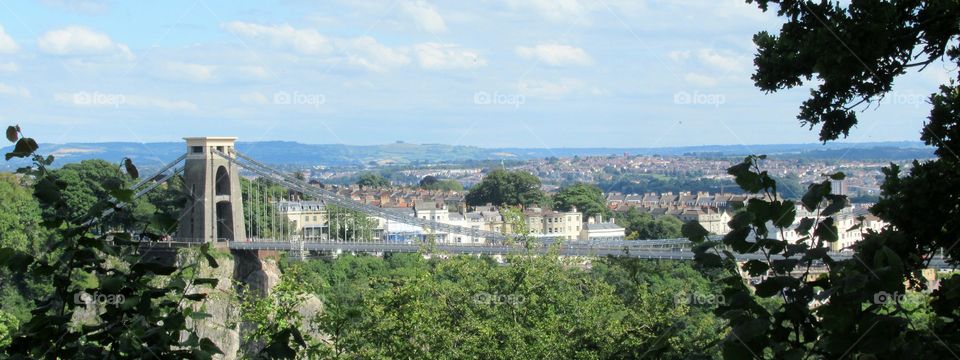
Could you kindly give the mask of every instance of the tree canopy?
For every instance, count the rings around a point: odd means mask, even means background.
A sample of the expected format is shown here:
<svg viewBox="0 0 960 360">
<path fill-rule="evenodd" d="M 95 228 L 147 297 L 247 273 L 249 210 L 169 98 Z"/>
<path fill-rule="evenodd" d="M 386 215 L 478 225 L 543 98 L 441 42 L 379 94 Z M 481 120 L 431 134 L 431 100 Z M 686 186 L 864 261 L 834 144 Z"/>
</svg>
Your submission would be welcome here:
<svg viewBox="0 0 960 360">
<path fill-rule="evenodd" d="M 752 200 L 730 220 L 731 232 L 720 241 L 706 239 L 707 231 L 697 223 L 684 224 L 683 234 L 694 241 L 695 260 L 706 273 L 720 269 L 745 272 L 758 280 L 751 290 L 739 276 L 718 277 L 729 299 L 714 312 L 728 321 L 731 335 L 721 343 L 725 359 L 777 358 L 951 358 L 960 352 L 960 276 L 944 274 L 926 302 L 904 304 L 903 295 L 929 289 L 922 272 L 939 253 L 950 263 L 960 263 L 960 196 L 960 162 L 956 152 L 960 143 L 960 70 L 960 51 L 958 47 L 960 6 L 956 0 L 835 2 L 748 0 L 766 11 L 772 4 L 785 22 L 777 35 L 762 31 L 753 38 L 758 47 L 753 78 L 758 88 L 770 92 L 797 87 L 816 78 L 815 87 L 801 106 L 798 118 L 806 127 L 820 126 L 819 137 L 824 142 L 847 136 L 856 123 L 858 106 L 865 108 L 891 91 L 895 78 L 945 59 L 956 73 L 930 96 L 931 112 L 921 132 L 921 140 L 936 148 L 936 160 L 914 161 L 907 175 L 896 165 L 885 168 L 881 196 L 871 212 L 890 224 L 880 231 L 863 231 L 863 240 L 848 249 L 853 251 L 853 259 L 835 259 L 826 251 L 840 238 L 834 216 L 848 204 L 846 196 L 833 194 L 830 180 L 843 180 L 844 173 L 826 174 L 824 180 L 809 185 L 797 203 L 781 196 L 777 182 L 763 168 L 764 156 L 750 156 L 727 170 L 745 192 L 762 195 Z M 766 257 L 738 264 L 732 258 L 733 253 L 760 253 Z M 789 229 L 802 236 L 801 240 L 788 242 L 778 235 Z M 795 206 L 799 204 L 813 215 L 797 219 Z M 810 277 L 813 267 L 825 268 L 824 274 Z"/>
<path fill-rule="evenodd" d="M 434 176 L 426 176 L 419 181 L 419 187 L 426 190 L 456 191 L 463 191 L 463 185 L 459 182 L 453 179 L 441 179 Z"/>
<path fill-rule="evenodd" d="M 591 184 L 579 183 L 561 188 L 558 193 L 553 196 L 554 208 L 558 210 L 569 211 L 574 207 L 583 214 L 585 219 L 592 216 L 601 215 L 605 218 L 609 218 L 611 212 L 606 205 L 606 200 L 601 189 L 595 185 Z"/>
<path fill-rule="evenodd" d="M 635 207 L 628 210 L 617 214 L 617 223 L 625 228 L 627 239 L 636 240 L 665 239 L 671 239 L 680 238 L 682 234 L 681 229 L 683 222 L 678 218 L 668 215 L 664 215 L 654 219 L 650 214 L 644 213 L 640 213 Z"/>
<path fill-rule="evenodd" d="M 370 172 L 365 172 L 360 175 L 359 180 L 355 183 L 358 185 L 365 188 L 383 188 L 388 187 L 391 185 L 389 181 L 381 175 L 376 173 Z"/>
<path fill-rule="evenodd" d="M 485 176 L 482 181 L 471 188 L 465 199 L 468 205 L 475 206 L 490 204 L 501 206 L 529 206 L 541 204 L 547 199 L 541 188 L 541 180 L 535 176 L 522 171 L 511 171 L 498 169 L 492 171 Z"/>
</svg>

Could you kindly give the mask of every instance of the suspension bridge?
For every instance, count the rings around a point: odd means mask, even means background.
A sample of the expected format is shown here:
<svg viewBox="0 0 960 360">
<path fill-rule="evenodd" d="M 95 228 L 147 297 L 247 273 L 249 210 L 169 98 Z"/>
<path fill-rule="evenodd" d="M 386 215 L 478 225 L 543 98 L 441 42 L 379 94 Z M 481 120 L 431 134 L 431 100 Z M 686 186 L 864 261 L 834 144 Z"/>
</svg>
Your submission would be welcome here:
<svg viewBox="0 0 960 360">
<path fill-rule="evenodd" d="M 633 240 L 571 240 L 539 235 L 527 242 L 505 231 L 495 231 L 480 224 L 451 224 L 361 202 L 306 181 L 262 163 L 236 150 L 234 137 L 186 137 L 186 153 L 162 167 L 155 173 L 134 185 L 135 196 L 139 197 L 182 174 L 184 190 L 189 200 L 182 211 L 176 235 L 168 241 L 150 243 L 151 247 L 182 247 L 210 243 L 240 251 L 289 252 L 295 257 L 305 257 L 311 254 L 350 252 L 377 253 L 421 251 L 426 245 L 435 250 L 449 253 L 498 255 L 521 251 L 545 254 L 552 249 L 565 256 L 622 256 L 652 259 L 692 260 L 691 244 L 687 239 Z M 763 259 L 761 254 L 741 254 L 738 260 Z M 941 259 L 934 259 L 931 266 L 943 268 L 948 266 Z M 830 253 L 837 260 L 851 258 L 848 254 Z M 242 173 L 253 180 L 241 180 Z"/>
</svg>

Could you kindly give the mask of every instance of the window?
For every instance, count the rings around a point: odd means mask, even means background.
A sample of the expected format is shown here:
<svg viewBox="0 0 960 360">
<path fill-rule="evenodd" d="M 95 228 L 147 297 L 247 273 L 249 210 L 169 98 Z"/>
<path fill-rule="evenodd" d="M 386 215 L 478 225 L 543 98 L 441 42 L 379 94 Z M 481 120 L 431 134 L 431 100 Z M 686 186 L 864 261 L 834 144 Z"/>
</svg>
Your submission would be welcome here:
<svg viewBox="0 0 960 360">
<path fill-rule="evenodd" d="M 191 148 L 191 152 L 194 153 L 202 153 L 203 151 L 203 147 L 201 146 L 192 146 Z"/>
</svg>

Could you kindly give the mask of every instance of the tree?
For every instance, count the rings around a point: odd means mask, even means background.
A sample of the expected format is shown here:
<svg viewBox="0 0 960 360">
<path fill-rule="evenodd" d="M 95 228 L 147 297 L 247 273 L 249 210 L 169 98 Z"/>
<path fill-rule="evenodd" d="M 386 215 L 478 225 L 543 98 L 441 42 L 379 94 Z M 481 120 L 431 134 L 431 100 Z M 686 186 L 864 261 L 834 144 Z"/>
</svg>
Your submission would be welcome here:
<svg viewBox="0 0 960 360">
<path fill-rule="evenodd" d="M 477 206 L 489 204 L 500 206 L 531 206 L 545 202 L 546 197 L 540 188 L 541 184 L 540 179 L 533 175 L 522 171 L 510 171 L 499 169 L 491 172 L 484 177 L 482 181 L 470 189 L 465 199 L 468 205 Z"/>
<path fill-rule="evenodd" d="M 42 226 L 41 210 L 37 200 L 33 198 L 31 189 L 19 178 L 12 174 L 0 174 L 0 211 L 0 248 L 10 248 L 36 256 L 45 252 L 50 231 Z M 3 322 L 2 315 L 9 315 L 16 318 L 14 324 L 29 320 L 32 300 L 44 297 L 52 290 L 51 285 L 27 274 L 14 273 L 5 268 L 0 268 L 0 305 L 0 322 Z M 11 332 L 17 327 L 11 326 Z"/>
<path fill-rule="evenodd" d="M 127 206 L 132 204 L 134 192 L 122 182 L 105 184 L 106 196 L 85 211 L 77 211 L 85 215 L 78 219 L 66 212 L 47 212 L 41 225 L 52 233 L 48 251 L 36 254 L 10 247 L 0 247 L 0 263 L 13 275 L 30 276 L 52 282 L 55 286 L 51 293 L 36 302 L 30 319 L 20 324 L 3 349 L 3 357 L 16 359 L 69 357 L 118 359 L 151 356 L 157 358 L 189 358 L 210 359 L 214 354 L 223 354 L 211 340 L 201 337 L 187 319 L 202 319 L 210 315 L 189 306 L 206 298 L 201 288 L 216 285 L 217 279 L 197 277 L 201 261 L 214 268 L 218 265 L 209 253 L 209 244 L 203 245 L 177 267 L 164 264 L 153 256 L 141 256 L 138 251 L 142 243 L 126 232 L 94 234 L 92 226 L 104 211 L 111 209 L 119 215 L 128 213 Z M 52 156 L 42 156 L 36 153 L 39 147 L 35 140 L 23 136 L 19 126 L 9 126 L 6 132 L 7 139 L 15 143 L 13 150 L 5 155 L 6 159 L 30 158 L 34 165 L 17 170 L 24 176 L 33 179 L 35 197 L 43 209 L 69 209 L 72 199 L 65 196 L 67 184 L 51 175 Z M 153 230 L 173 228 L 176 220 L 157 216 L 152 221 L 165 225 L 137 224 L 119 224 L 123 227 L 138 227 L 145 239 L 158 240 L 167 235 Z M 123 161 L 124 175 L 135 180 L 139 172 L 128 158 Z M 75 323 L 75 318 L 86 318 L 83 324 Z M 86 300 L 97 300 L 99 306 Z M 101 296 L 107 303 L 100 303 Z"/>
<path fill-rule="evenodd" d="M 440 179 L 436 177 L 432 176 L 425 176 L 419 183 L 419 187 L 426 190 L 458 191 L 463 191 L 463 185 L 459 182 L 455 180 L 451 179 Z"/>
<path fill-rule="evenodd" d="M 436 177 L 431 175 L 427 175 L 429 176 L 426 176 L 420 180 L 419 185 L 422 188 L 426 188 L 424 187 L 432 186 L 438 182 L 440 180 Z"/>
<path fill-rule="evenodd" d="M 578 183 L 573 185 L 561 188 L 557 194 L 553 196 L 554 208 L 563 211 L 569 211 L 574 207 L 583 214 L 585 218 L 598 215 L 608 218 L 611 213 L 610 209 L 606 207 L 606 201 L 600 188 L 591 184 Z"/>
<path fill-rule="evenodd" d="M 366 172 L 361 174 L 359 179 L 356 184 L 362 187 L 367 188 L 384 188 L 390 186 L 390 182 L 382 176 L 378 174 L 370 172 Z"/>
<path fill-rule="evenodd" d="M 681 230 L 683 223 L 680 219 L 669 215 L 664 215 L 654 219 L 650 214 L 642 213 L 631 207 L 628 211 L 620 213 L 617 222 L 626 229 L 627 239 L 638 240 L 665 239 L 673 239 L 682 237 Z"/>
<path fill-rule="evenodd" d="M 927 288 L 920 273 L 939 252 L 955 265 L 960 259 L 957 234 L 960 229 L 960 162 L 954 150 L 960 145 L 960 94 L 955 77 L 929 97 L 933 106 L 920 138 L 935 149 L 937 160 L 913 163 L 910 173 L 903 177 L 895 164 L 886 169 L 880 201 L 870 211 L 891 224 L 880 232 L 867 231 L 862 241 L 853 247 L 854 259 L 834 260 L 827 252 L 828 244 L 837 241 L 837 226 L 831 217 L 846 205 L 847 197 L 831 194 L 831 180 L 842 180 L 842 172 L 809 186 L 799 202 L 816 216 L 801 218 L 795 230 L 805 238 L 791 244 L 770 234 L 792 228 L 796 215 L 793 202 L 780 197 L 776 182 L 761 167 L 764 156 L 751 156 L 727 170 L 745 191 L 764 196 L 753 199 L 730 222 L 732 230 L 721 242 L 727 250 L 719 251 L 720 242 L 706 240 L 706 231 L 696 223 L 685 224 L 683 234 L 695 242 L 695 259 L 705 269 L 741 270 L 763 279 L 752 292 L 739 277 L 730 276 L 718 280 L 725 285 L 724 293 L 735 299 L 717 308 L 717 313 L 728 320 L 732 335 L 722 343 L 725 358 L 775 357 L 780 358 L 859 358 L 950 358 L 960 351 L 960 276 L 945 276 L 930 297 L 929 308 L 912 309 L 885 297 Z M 816 76 L 819 84 L 801 106 L 798 118 L 806 126 L 820 125 L 820 139 L 825 142 L 847 135 L 857 122 L 856 107 L 870 105 L 890 91 L 896 77 L 944 59 L 952 63 L 955 72 L 960 62 L 960 49 L 957 45 L 960 4 L 956 1 L 856 1 L 843 5 L 835 2 L 747 0 L 766 11 L 772 2 L 786 21 L 776 36 L 763 31 L 753 38 L 758 47 L 753 78 L 758 88 L 770 92 L 799 86 Z M 749 260 L 739 269 L 731 256 L 735 253 L 763 253 L 765 260 Z M 913 312 L 931 310 L 935 320 L 916 324 Z M 809 277 L 811 267 L 821 263 L 828 271 L 814 279 Z M 775 306 L 764 307 L 763 302 L 776 297 Z"/>
</svg>

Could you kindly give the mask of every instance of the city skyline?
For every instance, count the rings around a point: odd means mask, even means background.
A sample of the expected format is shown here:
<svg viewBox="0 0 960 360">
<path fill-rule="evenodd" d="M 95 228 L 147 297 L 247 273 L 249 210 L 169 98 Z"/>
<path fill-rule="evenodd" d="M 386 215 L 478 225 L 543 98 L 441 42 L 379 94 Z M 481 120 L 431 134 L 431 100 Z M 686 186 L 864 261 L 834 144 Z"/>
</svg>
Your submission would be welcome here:
<svg viewBox="0 0 960 360">
<path fill-rule="evenodd" d="M 73 2 L 47 0 L 10 4 L 0 9 L 0 105 L 11 110 L 0 116 L 5 123 L 20 123 L 30 135 L 49 143 L 118 141 L 159 142 L 197 135 L 232 135 L 247 141 L 286 140 L 312 144 L 374 145 L 403 141 L 411 143 L 534 148 L 582 147 L 643 148 L 701 145 L 741 145 L 818 143 L 816 132 L 803 128 L 795 118 L 808 86 L 766 96 L 751 83 L 754 32 L 778 30 L 781 20 L 739 0 L 683 3 L 598 1 L 524 2 L 510 0 L 465 4 L 417 1 L 371 2 L 337 2 L 324 7 L 296 1 L 215 3 L 202 1 L 136 5 L 92 0 Z M 948 69 L 939 61 L 921 73 L 904 75 L 884 101 L 860 113 L 861 124 L 847 142 L 915 141 L 930 108 L 925 100 L 931 88 L 946 81 Z"/>
</svg>

